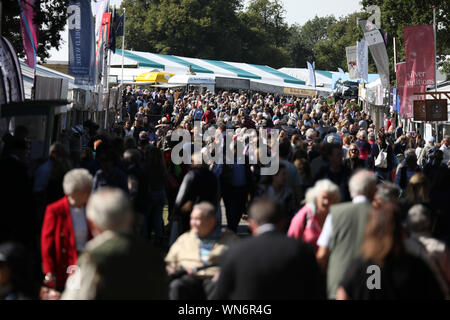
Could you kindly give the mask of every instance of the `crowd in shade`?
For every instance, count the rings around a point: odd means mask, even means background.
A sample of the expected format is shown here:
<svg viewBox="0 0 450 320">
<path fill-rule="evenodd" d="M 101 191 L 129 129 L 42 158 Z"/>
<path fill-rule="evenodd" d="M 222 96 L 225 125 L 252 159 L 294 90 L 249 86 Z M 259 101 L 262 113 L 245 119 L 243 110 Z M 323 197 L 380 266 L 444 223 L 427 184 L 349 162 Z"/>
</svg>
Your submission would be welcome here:
<svg viewBox="0 0 450 320">
<path fill-rule="evenodd" d="M 234 300 L 271 299 L 448 299 L 450 295 L 450 138 L 424 140 L 419 133 L 408 132 L 394 116 L 378 129 L 370 117 L 354 101 L 336 101 L 316 97 L 304 98 L 250 92 L 155 90 L 128 87 L 123 90 L 123 104 L 111 128 L 104 130 L 89 120 L 62 133 L 60 140 L 51 145 L 48 158 L 38 162 L 29 160 L 29 131 L 21 126 L 4 136 L 0 167 L 0 200 L 2 204 L 0 228 L 0 299 L 84 300 L 109 299 Z M 228 161 L 202 162 L 207 154 L 215 154 L 220 149 Z M 263 174 L 272 164 L 261 161 L 262 150 L 278 165 L 273 174 Z M 191 140 L 173 139 L 181 128 Z M 173 161 L 175 155 L 187 155 L 185 162 Z M 195 136 L 200 136 L 200 146 L 195 145 Z"/>
</svg>

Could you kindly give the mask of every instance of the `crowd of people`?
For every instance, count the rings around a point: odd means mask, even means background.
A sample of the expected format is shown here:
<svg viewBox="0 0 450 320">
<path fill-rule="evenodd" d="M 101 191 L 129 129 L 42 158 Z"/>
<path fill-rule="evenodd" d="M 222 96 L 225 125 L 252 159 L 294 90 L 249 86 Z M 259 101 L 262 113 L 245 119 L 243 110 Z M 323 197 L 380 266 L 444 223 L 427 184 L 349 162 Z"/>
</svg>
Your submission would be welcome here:
<svg viewBox="0 0 450 320">
<path fill-rule="evenodd" d="M 12 134 L 6 133 L 0 162 L 2 217 L 0 225 L 0 299 L 388 299 L 423 298 L 442 299 L 450 297 L 450 206 L 447 198 L 450 193 L 450 135 L 438 143 L 432 137 L 425 141 L 420 134 L 407 132 L 393 114 L 378 131 L 370 116 L 353 101 L 337 101 L 317 97 L 303 98 L 247 92 L 229 92 L 153 90 L 127 87 L 123 92 L 123 103 L 112 127 L 103 131 L 90 119 L 62 134 L 61 139 L 50 147 L 48 159 L 35 163 L 29 160 L 28 129 L 18 126 Z M 272 175 L 264 175 L 261 170 L 269 165 L 258 160 L 261 154 L 250 152 L 254 131 L 268 133 L 264 143 L 271 157 L 279 160 L 278 170 Z M 202 162 L 202 155 L 216 149 L 219 142 L 225 153 L 232 153 L 231 161 L 212 163 Z M 178 129 L 184 129 L 193 138 L 179 149 L 172 134 Z M 368 285 L 368 271 L 374 265 L 380 269 L 380 278 L 374 282 L 375 289 Z M 215 136 L 203 139 L 200 152 L 194 147 L 194 136 L 213 130 Z M 172 156 L 180 151 L 191 155 L 188 162 L 174 163 Z"/>
</svg>

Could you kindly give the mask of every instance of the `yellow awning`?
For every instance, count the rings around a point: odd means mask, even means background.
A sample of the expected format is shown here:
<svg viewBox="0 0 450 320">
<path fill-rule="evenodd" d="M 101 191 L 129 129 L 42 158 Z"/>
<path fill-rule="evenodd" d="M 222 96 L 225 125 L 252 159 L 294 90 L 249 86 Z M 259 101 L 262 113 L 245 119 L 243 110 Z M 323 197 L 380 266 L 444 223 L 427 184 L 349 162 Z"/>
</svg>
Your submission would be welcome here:
<svg viewBox="0 0 450 320">
<path fill-rule="evenodd" d="M 167 83 L 170 78 L 171 77 L 175 75 L 176 74 L 164 72 L 147 72 L 139 75 L 135 80 L 137 82 L 141 82 L 139 81 L 146 82 L 165 83 Z"/>
</svg>

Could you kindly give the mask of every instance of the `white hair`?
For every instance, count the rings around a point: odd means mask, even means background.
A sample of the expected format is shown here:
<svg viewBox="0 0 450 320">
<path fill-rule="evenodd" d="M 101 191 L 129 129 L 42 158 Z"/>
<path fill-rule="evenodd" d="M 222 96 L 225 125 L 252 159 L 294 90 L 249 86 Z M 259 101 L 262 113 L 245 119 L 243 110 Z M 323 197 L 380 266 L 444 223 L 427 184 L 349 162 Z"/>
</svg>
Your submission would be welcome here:
<svg viewBox="0 0 450 320">
<path fill-rule="evenodd" d="M 367 139 L 367 132 L 364 130 L 360 130 L 357 135 L 358 137 L 359 135 L 360 139 L 365 140 Z"/>
<path fill-rule="evenodd" d="M 319 194 L 324 191 L 333 195 L 337 201 L 338 203 L 340 200 L 340 191 L 338 186 L 330 180 L 326 179 L 322 179 L 324 180 L 320 180 L 315 183 L 314 187 L 308 189 L 305 196 L 306 203 L 308 203 L 316 205 L 316 201 Z"/>
<path fill-rule="evenodd" d="M 315 130 L 311 128 L 309 128 L 306 132 L 306 136 L 308 139 L 312 139 L 315 135 Z"/>
<path fill-rule="evenodd" d="M 132 211 L 131 204 L 126 194 L 122 190 L 113 188 L 102 188 L 91 195 L 86 207 L 86 212 L 87 218 L 99 228 L 103 230 L 108 230 L 120 232 L 121 231 L 126 231 L 130 229 L 132 222 Z"/>
<path fill-rule="evenodd" d="M 77 191 L 90 190 L 93 182 L 93 178 L 89 171 L 85 169 L 73 169 L 66 173 L 63 180 L 63 190 L 65 195 L 69 195 Z"/>
<path fill-rule="evenodd" d="M 349 181 L 349 188 L 352 199 L 359 195 L 363 195 L 369 198 L 370 194 L 375 190 L 377 184 L 377 180 L 376 176 L 372 173 L 366 170 L 360 170 L 351 177 Z"/>
<path fill-rule="evenodd" d="M 194 205 L 194 206 L 192 211 L 197 210 L 199 210 L 204 218 L 215 218 L 216 216 L 216 210 L 214 206 L 210 203 L 205 201 Z"/>
</svg>

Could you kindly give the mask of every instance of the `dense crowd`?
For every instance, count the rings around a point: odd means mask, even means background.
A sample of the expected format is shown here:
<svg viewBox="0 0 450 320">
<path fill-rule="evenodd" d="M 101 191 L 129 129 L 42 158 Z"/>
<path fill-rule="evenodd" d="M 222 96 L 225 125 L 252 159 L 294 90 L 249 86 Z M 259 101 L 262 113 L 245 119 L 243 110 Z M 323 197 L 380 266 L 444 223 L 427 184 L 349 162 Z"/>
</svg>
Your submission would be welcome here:
<svg viewBox="0 0 450 320">
<path fill-rule="evenodd" d="M 419 133 L 407 132 L 393 114 L 378 131 L 370 116 L 354 101 L 339 101 L 317 97 L 303 98 L 247 92 L 211 92 L 134 89 L 129 87 L 123 90 L 123 103 L 112 127 L 105 131 L 89 120 L 62 133 L 61 139 L 50 147 L 49 158 L 37 163 L 29 161 L 28 129 L 21 126 L 3 137 L 4 145 L 0 162 L 2 217 L 0 228 L 0 298 L 18 299 L 357 299 L 448 298 L 450 285 L 450 206 L 447 198 L 450 193 L 450 136 L 437 143 L 433 137 L 425 141 Z M 252 153 L 253 132 L 265 133 L 264 146 L 272 159 L 279 159 L 278 169 L 274 175 L 261 174 L 269 164 L 260 162 L 260 152 Z M 219 148 L 232 159 L 221 163 L 205 163 L 200 157 Z M 172 133 L 183 128 L 192 138 L 179 147 Z M 203 139 L 199 151 L 195 148 L 194 135 L 203 136 L 207 129 L 215 134 Z M 368 270 L 375 265 L 381 271 L 370 288 Z M 191 155 L 185 163 L 175 163 L 172 156 L 180 151 Z"/>
</svg>

